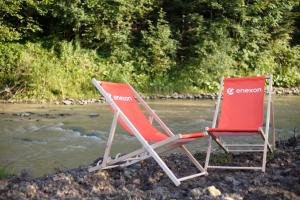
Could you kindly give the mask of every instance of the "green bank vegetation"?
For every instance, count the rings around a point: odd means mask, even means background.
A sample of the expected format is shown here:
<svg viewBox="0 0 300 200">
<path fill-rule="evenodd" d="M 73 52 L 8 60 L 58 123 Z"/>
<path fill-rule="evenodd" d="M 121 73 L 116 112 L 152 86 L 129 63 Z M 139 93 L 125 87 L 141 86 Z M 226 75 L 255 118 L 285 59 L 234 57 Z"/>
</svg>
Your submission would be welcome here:
<svg viewBox="0 0 300 200">
<path fill-rule="evenodd" d="M 0 89 L 1 98 L 30 99 L 41 99 L 50 100 L 66 98 L 89 98 L 96 95 L 90 81 L 92 76 L 102 80 L 129 82 L 142 93 L 194 93 L 204 91 L 215 91 L 221 76 L 237 76 L 266 74 L 273 73 L 275 86 L 290 87 L 300 84 L 300 6 L 298 0 L 167 0 L 160 1 L 152 0 L 1 0 L 0 5 Z"/>
<path fill-rule="evenodd" d="M 5 168 L 0 167 L 0 180 L 9 178 L 11 176 L 13 176 L 9 174 Z"/>
</svg>

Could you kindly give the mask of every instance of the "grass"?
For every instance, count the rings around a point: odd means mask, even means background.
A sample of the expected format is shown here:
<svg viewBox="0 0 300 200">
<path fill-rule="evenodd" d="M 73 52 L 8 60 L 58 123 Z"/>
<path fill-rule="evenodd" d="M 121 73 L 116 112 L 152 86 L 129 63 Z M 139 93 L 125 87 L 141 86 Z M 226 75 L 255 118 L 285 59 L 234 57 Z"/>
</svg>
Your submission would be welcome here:
<svg viewBox="0 0 300 200">
<path fill-rule="evenodd" d="M 5 168 L 1 168 L 0 166 L 0 180 L 9 178 L 11 176 L 7 171 Z"/>
<path fill-rule="evenodd" d="M 231 162 L 233 158 L 233 155 L 228 153 L 224 153 L 220 154 L 212 154 L 211 157 L 211 161 L 212 163 L 225 164 Z"/>
</svg>

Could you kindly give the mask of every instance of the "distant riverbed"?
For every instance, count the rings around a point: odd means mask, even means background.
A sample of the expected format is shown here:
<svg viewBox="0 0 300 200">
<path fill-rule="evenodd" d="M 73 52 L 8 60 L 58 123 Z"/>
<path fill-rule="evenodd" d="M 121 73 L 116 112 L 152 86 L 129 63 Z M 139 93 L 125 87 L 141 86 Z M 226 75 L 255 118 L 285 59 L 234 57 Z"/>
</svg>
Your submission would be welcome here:
<svg viewBox="0 0 300 200">
<path fill-rule="evenodd" d="M 94 161 L 97 157 L 102 156 L 110 127 L 112 116 L 111 112 L 106 104 L 70 105 L 38 104 L 6 104 L 2 103 L 0 107 L 0 167 L 7 169 L 10 173 L 19 173 L 24 169 L 34 176 L 40 176 L 54 171 L 55 168 L 72 168 L 81 165 L 86 165 Z M 204 130 L 206 126 L 210 126 L 214 110 L 214 101 L 210 100 L 156 100 L 148 102 L 150 105 L 167 125 L 177 134 Z M 288 138 L 295 134 L 300 134 L 300 96 L 283 96 L 274 98 L 275 121 L 277 138 L 281 139 Z M 120 128 L 118 128 L 112 152 L 115 153 L 130 151 L 140 147 L 137 141 L 132 137 L 127 134 Z M 206 151 L 206 146 L 207 138 L 202 138 L 192 145 L 192 151 Z"/>
</svg>

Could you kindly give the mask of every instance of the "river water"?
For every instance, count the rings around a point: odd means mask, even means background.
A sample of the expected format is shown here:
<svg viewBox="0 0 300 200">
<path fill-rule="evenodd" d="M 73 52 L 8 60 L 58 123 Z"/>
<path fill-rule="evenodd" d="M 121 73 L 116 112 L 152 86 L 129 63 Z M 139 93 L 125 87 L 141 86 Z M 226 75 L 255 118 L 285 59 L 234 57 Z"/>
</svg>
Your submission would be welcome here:
<svg viewBox="0 0 300 200">
<path fill-rule="evenodd" d="M 112 119 L 112 114 L 107 104 L 75 105 L 67 106 L 63 105 L 41 104 L 0 104 L 0 167 L 5 168 L 8 172 L 17 174 L 24 169 L 34 176 L 40 176 L 52 172 L 57 168 L 63 169 L 77 167 L 81 165 L 86 165 L 92 162 L 97 158 L 103 155 Z M 150 106 L 175 134 L 200 131 L 211 125 L 214 109 L 214 101 L 208 100 L 157 100 L 148 102 Z M 296 96 L 286 96 L 284 97 L 275 97 L 274 102 L 276 133 L 277 139 L 284 139 L 300 133 L 300 97 Z M 137 141 L 122 130 L 122 128 L 118 127 L 112 149 L 112 153 L 125 153 L 141 147 Z M 194 142 L 191 146 L 191 151 L 206 151 L 207 136 Z M 258 139 L 249 139 L 250 142 L 254 142 Z"/>
</svg>

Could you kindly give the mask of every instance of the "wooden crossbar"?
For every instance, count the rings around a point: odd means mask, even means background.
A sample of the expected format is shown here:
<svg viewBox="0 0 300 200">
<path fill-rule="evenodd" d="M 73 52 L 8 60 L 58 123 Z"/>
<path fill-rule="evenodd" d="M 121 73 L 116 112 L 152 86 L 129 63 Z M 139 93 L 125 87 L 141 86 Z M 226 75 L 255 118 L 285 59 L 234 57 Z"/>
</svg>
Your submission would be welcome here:
<svg viewBox="0 0 300 200">
<path fill-rule="evenodd" d="M 231 149 L 227 151 L 232 152 L 262 152 L 265 150 L 261 149 L 248 149 L 250 150 L 245 149 L 241 149 L 235 150 L 236 149 Z"/>
<path fill-rule="evenodd" d="M 215 166 L 209 165 L 208 168 L 221 169 L 233 169 L 233 170 L 237 169 L 241 169 L 250 170 L 248 169 L 252 170 L 250 169 L 257 170 L 262 170 L 262 167 L 245 167 L 231 166 Z"/>
<path fill-rule="evenodd" d="M 262 147 L 265 145 L 263 144 L 227 144 L 224 146 L 229 147 Z"/>
<path fill-rule="evenodd" d="M 201 172 L 203 173 L 199 173 L 187 176 L 177 179 L 180 181 L 183 181 L 193 178 L 205 175 L 208 173 L 204 172 Z"/>
</svg>

